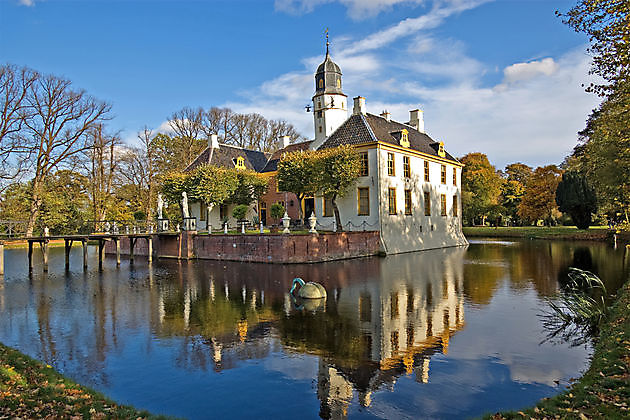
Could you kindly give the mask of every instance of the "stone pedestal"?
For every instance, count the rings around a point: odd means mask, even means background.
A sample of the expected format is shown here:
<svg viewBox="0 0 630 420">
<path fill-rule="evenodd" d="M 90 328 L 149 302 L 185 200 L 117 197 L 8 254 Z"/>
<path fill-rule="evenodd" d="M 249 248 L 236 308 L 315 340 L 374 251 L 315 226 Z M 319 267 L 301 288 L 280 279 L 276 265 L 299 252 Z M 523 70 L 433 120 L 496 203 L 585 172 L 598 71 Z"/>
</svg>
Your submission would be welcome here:
<svg viewBox="0 0 630 420">
<path fill-rule="evenodd" d="M 196 217 L 185 217 L 183 220 L 183 230 L 188 231 L 195 231 L 197 230 L 196 223 Z"/>
<path fill-rule="evenodd" d="M 167 219 L 158 219 L 157 222 L 157 228 L 158 232 L 164 232 L 169 230 L 169 220 Z"/>
</svg>

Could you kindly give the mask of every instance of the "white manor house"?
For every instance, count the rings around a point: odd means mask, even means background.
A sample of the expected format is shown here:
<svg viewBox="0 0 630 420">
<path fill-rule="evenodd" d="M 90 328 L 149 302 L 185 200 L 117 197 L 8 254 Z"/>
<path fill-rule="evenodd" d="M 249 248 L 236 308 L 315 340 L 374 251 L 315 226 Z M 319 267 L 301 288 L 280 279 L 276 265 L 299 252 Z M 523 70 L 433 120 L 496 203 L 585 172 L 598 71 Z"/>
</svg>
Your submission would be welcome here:
<svg viewBox="0 0 630 420">
<path fill-rule="evenodd" d="M 348 116 L 348 100 L 342 89 L 342 75 L 340 67 L 332 61 L 327 48 L 325 60 L 317 69 L 315 76 L 315 93 L 313 97 L 314 140 L 290 145 L 285 137 L 285 147 L 272 155 L 218 143 L 214 135 L 206 149 L 188 168 L 205 163 L 249 168 L 271 178 L 269 192 L 250 209 L 250 215 L 257 215 L 266 225 L 268 209 L 274 201 L 281 201 L 290 210 L 285 194 L 276 190 L 275 176 L 278 162 L 284 152 L 309 149 L 318 150 L 347 144 L 354 146 L 360 154 L 362 163 L 361 175 L 350 191 L 337 201 L 344 230 L 380 230 L 383 251 L 388 254 L 455 246 L 466 245 L 467 241 L 462 233 L 461 178 L 462 164 L 445 150 L 443 142 L 433 140 L 424 130 L 423 110 L 410 110 L 409 121 L 404 123 L 393 121 L 387 111 L 377 116 L 367 112 L 364 97 L 354 97 L 352 113 Z M 191 216 L 197 217 L 199 228 L 203 229 L 210 225 L 219 227 L 223 219 L 231 217 L 231 209 L 224 205 L 208 210 L 198 201 L 191 204 Z M 301 205 L 307 218 L 313 211 L 321 226 L 333 227 L 334 217 L 330 202 L 321 196 L 315 196 L 294 205 Z M 292 193 L 291 206 L 298 200 Z"/>
</svg>

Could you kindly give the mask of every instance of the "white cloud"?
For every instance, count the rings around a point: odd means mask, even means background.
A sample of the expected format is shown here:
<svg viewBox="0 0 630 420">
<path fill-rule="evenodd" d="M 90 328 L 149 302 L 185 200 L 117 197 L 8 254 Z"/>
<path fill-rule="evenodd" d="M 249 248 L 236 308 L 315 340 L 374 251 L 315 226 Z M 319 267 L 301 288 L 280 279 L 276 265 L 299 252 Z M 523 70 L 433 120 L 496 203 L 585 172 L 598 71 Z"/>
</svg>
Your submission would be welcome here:
<svg viewBox="0 0 630 420">
<path fill-rule="evenodd" d="M 576 133 L 583 128 L 586 117 L 597 104 L 598 98 L 583 91 L 582 83 L 588 83 L 589 58 L 581 48 L 561 55 L 506 66 L 500 83 L 491 86 L 483 76 L 489 72 L 501 73 L 494 65 L 488 65 L 469 55 L 463 41 L 436 38 L 429 30 L 438 26 L 449 16 L 482 4 L 485 0 L 462 0 L 441 3 L 423 16 L 403 20 L 397 24 L 358 40 L 348 37 L 335 39 L 333 57 L 340 65 L 344 74 L 344 92 L 351 98 L 358 95 L 366 97 L 368 111 L 377 114 L 387 108 L 395 120 L 408 121 L 408 110 L 420 107 L 425 110 L 426 129 L 435 139 L 445 141 L 450 154 L 458 156 L 475 151 L 486 153 L 493 164 L 500 168 L 511 162 L 520 161 L 533 165 L 560 163 L 576 144 Z M 309 104 L 314 88 L 313 73 L 323 57 L 303 57 L 304 70 L 285 74 L 264 83 L 257 88 L 243 93 L 244 100 L 223 104 L 239 112 L 257 112 L 268 118 L 284 119 L 292 123 L 307 137 L 313 136 L 312 114 L 304 112 L 304 106 Z M 383 48 L 392 44 L 397 48 Z"/>
<path fill-rule="evenodd" d="M 550 76 L 559 68 L 553 58 L 545 58 L 538 61 L 533 61 L 521 63 L 517 63 L 507 67 L 503 70 L 504 76 L 503 83 L 509 84 L 532 79 L 540 75 Z"/>
<path fill-rule="evenodd" d="M 35 0 L 19 0 L 18 2 L 19 4 L 24 6 L 31 7 L 35 5 Z"/>
<path fill-rule="evenodd" d="M 424 0 L 337 0 L 347 8 L 349 16 L 354 19 L 360 19 L 377 15 L 378 13 L 389 10 L 395 5 L 403 3 L 415 4 L 416 5 L 424 3 Z M 275 0 L 275 7 L 276 10 L 294 14 L 302 14 L 312 12 L 315 8 L 324 4 L 336 2 L 336 0 Z"/>
</svg>

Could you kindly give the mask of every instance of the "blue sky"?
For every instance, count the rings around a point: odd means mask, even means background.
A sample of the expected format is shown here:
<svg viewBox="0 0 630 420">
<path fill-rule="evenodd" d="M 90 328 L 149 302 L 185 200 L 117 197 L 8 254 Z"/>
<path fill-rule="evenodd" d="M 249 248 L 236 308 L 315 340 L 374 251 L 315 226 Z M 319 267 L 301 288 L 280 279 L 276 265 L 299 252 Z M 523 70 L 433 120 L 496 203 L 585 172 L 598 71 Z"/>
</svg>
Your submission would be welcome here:
<svg viewBox="0 0 630 420">
<path fill-rule="evenodd" d="M 584 92 L 580 84 L 588 82 L 589 57 L 585 53 L 587 38 L 572 31 L 554 15 L 555 10 L 567 11 L 576 1 L 552 0 L 291 0 L 124 1 L 0 0 L 0 62 L 9 62 L 66 77 L 96 97 L 112 102 L 114 118 L 109 124 L 112 131 L 119 131 L 128 142 L 145 125 L 158 130 L 170 114 L 185 106 L 229 106 L 238 112 L 258 112 L 269 118 L 281 118 L 293 123 L 307 138 L 313 135 L 312 115 L 303 111 L 314 91 L 313 74 L 324 53 L 323 29 L 330 28 L 332 54 L 344 72 L 344 91 L 349 97 L 366 96 L 368 111 L 377 114 L 387 108 L 395 119 L 407 122 L 409 109 L 420 107 L 425 111 L 425 125 L 430 136 L 445 142 L 449 152 L 459 156 L 472 151 L 485 152 L 499 169 L 514 160 L 536 165 L 560 162 L 571 150 L 590 110 L 598 104 L 598 98 Z"/>
</svg>

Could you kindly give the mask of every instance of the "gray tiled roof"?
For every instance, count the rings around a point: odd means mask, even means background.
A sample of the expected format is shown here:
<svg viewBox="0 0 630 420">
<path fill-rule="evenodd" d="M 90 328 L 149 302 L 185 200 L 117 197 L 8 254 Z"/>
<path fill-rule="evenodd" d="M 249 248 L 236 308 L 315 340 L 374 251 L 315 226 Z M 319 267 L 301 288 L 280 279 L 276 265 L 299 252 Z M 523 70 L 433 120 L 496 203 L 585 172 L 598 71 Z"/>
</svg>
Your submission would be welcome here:
<svg viewBox="0 0 630 420">
<path fill-rule="evenodd" d="M 189 171 L 204 163 L 211 163 L 216 166 L 231 168 L 235 167 L 236 159 L 241 155 L 244 159 L 245 168 L 259 172 L 262 170 L 268 162 L 269 154 L 258 151 L 246 149 L 230 145 L 220 144 L 219 148 L 214 150 L 212 154 L 212 161 L 210 162 L 210 147 L 207 148 L 184 170 Z"/>
<path fill-rule="evenodd" d="M 272 154 L 267 163 L 264 167 L 260 172 L 271 172 L 277 170 L 277 165 L 281 158 L 283 153 L 288 152 L 292 152 L 302 150 L 307 150 L 312 142 L 311 140 L 303 142 L 292 144 L 285 148 L 277 151 Z"/>
<path fill-rule="evenodd" d="M 409 148 L 439 158 L 437 151 L 437 142 L 425 133 L 422 133 L 407 125 L 392 120 L 388 121 L 382 117 L 371 114 L 362 115 L 353 115 L 328 137 L 319 148 L 321 149 L 335 147 L 345 144 L 360 144 L 378 141 L 400 146 L 399 142 L 401 129 L 408 129 Z M 459 163 L 452 155 L 446 153 L 446 159 Z"/>
</svg>

